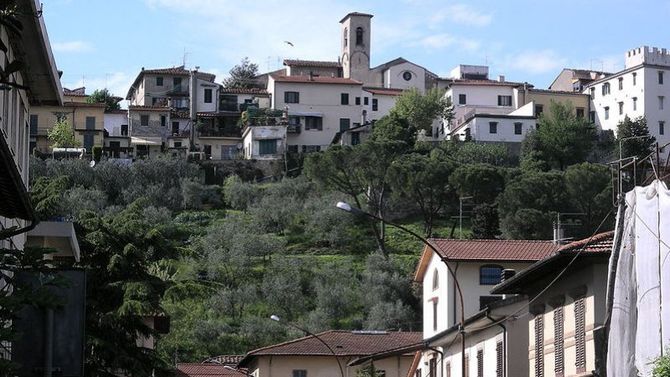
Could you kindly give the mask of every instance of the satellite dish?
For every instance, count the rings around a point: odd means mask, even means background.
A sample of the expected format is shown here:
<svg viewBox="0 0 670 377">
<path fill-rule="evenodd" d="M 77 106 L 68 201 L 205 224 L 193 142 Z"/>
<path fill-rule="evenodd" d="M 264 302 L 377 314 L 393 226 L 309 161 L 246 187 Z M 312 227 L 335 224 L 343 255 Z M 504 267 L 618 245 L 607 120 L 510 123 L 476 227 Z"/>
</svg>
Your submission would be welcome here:
<svg viewBox="0 0 670 377">
<path fill-rule="evenodd" d="M 95 160 L 91 160 L 89 164 L 89 165 L 92 169 L 96 164 L 96 161 Z"/>
</svg>

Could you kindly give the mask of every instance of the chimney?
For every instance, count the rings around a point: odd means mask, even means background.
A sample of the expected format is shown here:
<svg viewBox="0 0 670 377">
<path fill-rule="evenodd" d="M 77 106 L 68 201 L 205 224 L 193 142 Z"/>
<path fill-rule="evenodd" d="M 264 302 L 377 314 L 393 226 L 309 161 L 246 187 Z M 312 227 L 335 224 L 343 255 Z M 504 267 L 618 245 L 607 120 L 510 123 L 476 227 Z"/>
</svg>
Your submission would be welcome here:
<svg viewBox="0 0 670 377">
<path fill-rule="evenodd" d="M 505 80 L 505 76 L 503 75 L 499 75 L 498 80 L 500 82 L 504 82 Z"/>
<path fill-rule="evenodd" d="M 554 221 L 553 228 L 553 243 L 556 245 L 561 245 L 563 242 L 565 238 L 564 230 L 560 225 L 559 223 L 555 222 Z"/>
</svg>

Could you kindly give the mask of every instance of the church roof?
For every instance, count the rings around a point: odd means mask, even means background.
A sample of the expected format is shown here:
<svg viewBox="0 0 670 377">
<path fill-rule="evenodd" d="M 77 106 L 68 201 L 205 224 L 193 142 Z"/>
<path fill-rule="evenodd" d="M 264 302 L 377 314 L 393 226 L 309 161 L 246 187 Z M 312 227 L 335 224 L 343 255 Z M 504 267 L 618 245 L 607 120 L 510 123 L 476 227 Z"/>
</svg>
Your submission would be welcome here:
<svg viewBox="0 0 670 377">
<path fill-rule="evenodd" d="M 310 60 L 288 59 L 283 60 L 283 64 L 287 66 L 306 67 L 332 68 L 340 68 L 341 66 L 340 62 L 332 61 L 316 61 Z"/>
<path fill-rule="evenodd" d="M 356 12 L 351 12 L 346 15 L 340 20 L 340 23 L 344 22 L 346 19 L 352 16 L 359 16 L 368 17 L 372 18 L 374 16 L 371 14 Z"/>
</svg>

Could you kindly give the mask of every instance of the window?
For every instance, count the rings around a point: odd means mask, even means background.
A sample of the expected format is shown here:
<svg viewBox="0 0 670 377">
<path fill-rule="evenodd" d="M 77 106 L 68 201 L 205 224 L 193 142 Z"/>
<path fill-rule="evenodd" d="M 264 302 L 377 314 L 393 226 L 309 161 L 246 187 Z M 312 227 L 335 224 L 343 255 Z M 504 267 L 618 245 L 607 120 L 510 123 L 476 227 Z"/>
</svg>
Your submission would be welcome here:
<svg viewBox="0 0 670 377">
<path fill-rule="evenodd" d="M 465 366 L 465 372 L 464 370 L 465 376 L 463 377 L 469 377 L 469 355 L 466 354 L 465 357 L 465 362 L 464 360 Z"/>
<path fill-rule="evenodd" d="M 483 349 L 478 349 L 477 352 L 477 377 L 483 377 L 484 375 L 483 371 L 484 367 Z"/>
<path fill-rule="evenodd" d="M 438 303 L 437 298 L 435 298 L 432 303 L 433 315 L 433 331 L 435 331 L 437 330 L 438 318 Z"/>
<path fill-rule="evenodd" d="M 83 145 L 87 152 L 91 152 L 92 148 L 94 144 L 94 134 L 88 132 L 84 134 L 84 140 Z"/>
<path fill-rule="evenodd" d="M 378 99 L 373 98 L 372 101 L 372 111 L 378 111 Z"/>
<path fill-rule="evenodd" d="M 149 124 L 149 115 L 140 115 L 140 125 L 143 126 L 148 126 Z"/>
<path fill-rule="evenodd" d="M 498 98 L 498 106 L 512 106 L 512 96 L 499 95 Z"/>
<path fill-rule="evenodd" d="M 664 108 L 664 96 L 658 96 L 659 110 L 663 110 Z"/>
<path fill-rule="evenodd" d="M 595 122 L 596 118 L 596 112 L 594 111 L 590 111 L 589 114 L 589 121 L 593 123 Z"/>
<path fill-rule="evenodd" d="M 341 93 L 341 105 L 349 105 L 349 94 L 347 93 Z"/>
<path fill-rule="evenodd" d="M 363 100 L 364 100 L 364 104 L 365 106 L 369 105 L 369 99 L 368 97 L 364 97 Z"/>
<path fill-rule="evenodd" d="M 535 376 L 539 377 L 544 375 L 544 331 L 543 314 L 540 314 L 534 317 L 534 330 L 535 334 L 534 338 L 535 360 Z"/>
<path fill-rule="evenodd" d="M 299 146 L 297 145 L 289 145 L 288 148 L 288 152 L 291 153 L 298 153 L 299 151 Z"/>
<path fill-rule="evenodd" d="M 319 152 L 321 149 L 320 145 L 303 145 L 302 148 L 302 152 L 304 153 L 308 153 Z"/>
<path fill-rule="evenodd" d="M 38 131 L 38 115 L 34 114 L 31 114 L 29 119 L 30 125 L 30 135 L 36 135 Z"/>
<path fill-rule="evenodd" d="M 465 105 L 466 103 L 466 94 L 459 94 L 459 104 L 461 105 Z"/>
<path fill-rule="evenodd" d="M 496 377 L 503 377 L 504 373 L 504 357 L 503 342 L 501 341 L 497 341 L 496 344 Z"/>
<path fill-rule="evenodd" d="M 658 84 L 664 84 L 664 72 L 662 71 L 658 71 Z"/>
<path fill-rule="evenodd" d="M 576 117 L 580 119 L 584 118 L 585 112 L 584 108 L 578 107 L 576 109 Z"/>
<path fill-rule="evenodd" d="M 429 376 L 432 377 L 437 377 L 437 361 L 436 357 L 432 357 L 429 361 Z"/>
<path fill-rule="evenodd" d="M 604 83 L 602 87 L 602 95 L 604 96 L 610 94 L 611 92 L 610 84 L 608 83 Z"/>
<path fill-rule="evenodd" d="M 166 127 L 167 121 L 167 119 L 165 115 L 161 115 L 160 118 L 160 123 L 161 127 Z"/>
<path fill-rule="evenodd" d="M 665 122 L 663 121 L 659 121 L 659 135 L 664 135 L 664 128 Z"/>
<path fill-rule="evenodd" d="M 121 125 L 121 136 L 128 136 L 128 125 Z"/>
<path fill-rule="evenodd" d="M 618 102 L 619 114 L 619 115 L 623 115 L 624 109 L 624 105 L 623 107 L 624 103 L 622 102 Z"/>
<path fill-rule="evenodd" d="M 357 27 L 356 30 L 356 45 L 363 45 L 363 28 L 361 27 Z"/>
<path fill-rule="evenodd" d="M 633 72 L 635 73 L 632 73 L 632 83 L 634 87 L 636 85 L 636 81 L 637 73 Z"/>
<path fill-rule="evenodd" d="M 604 116 L 606 120 L 609 119 L 609 107 L 605 107 L 604 109 L 605 113 Z"/>
<path fill-rule="evenodd" d="M 350 127 L 350 119 L 348 118 L 340 118 L 339 123 L 341 132 L 349 129 Z"/>
<path fill-rule="evenodd" d="M 445 377 L 452 377 L 451 370 L 451 363 L 449 362 L 447 362 L 445 366 L 445 370 L 446 374 Z"/>
<path fill-rule="evenodd" d="M 585 305 L 584 298 L 580 298 L 574 302 L 575 330 L 575 364 L 577 373 L 584 373 L 586 370 L 586 358 L 585 337 L 586 333 L 585 326 Z"/>
<path fill-rule="evenodd" d="M 621 78 L 618 78 L 618 90 L 623 90 L 623 77 L 619 77 Z"/>
<path fill-rule="evenodd" d="M 435 269 L 433 274 L 432 289 L 433 291 L 439 288 L 439 276 L 438 271 L 439 270 Z"/>
<path fill-rule="evenodd" d="M 636 111 L 637 109 L 637 97 L 634 97 L 632 98 L 633 102 L 633 111 Z"/>
<path fill-rule="evenodd" d="M 515 135 L 521 135 L 522 133 L 522 128 L 523 124 L 520 122 L 515 122 L 514 125 L 514 131 Z"/>
<path fill-rule="evenodd" d="M 288 91 L 284 93 L 284 102 L 287 103 L 299 103 L 299 92 L 289 91 Z"/>
<path fill-rule="evenodd" d="M 162 76 L 158 76 L 157 78 L 156 76 L 156 86 L 163 86 L 163 78 Z"/>
<path fill-rule="evenodd" d="M 212 89 L 210 88 L 206 88 L 204 91 L 204 102 L 207 103 L 212 103 Z"/>
<path fill-rule="evenodd" d="M 590 90 L 590 94 L 592 98 L 595 98 L 595 87 L 591 87 Z"/>
<path fill-rule="evenodd" d="M 557 376 L 563 376 L 564 370 L 564 354 L 565 350 L 564 345 L 564 316 L 563 307 L 559 305 L 554 311 L 554 369 Z"/>
<path fill-rule="evenodd" d="M 480 285 L 496 285 L 500 283 L 503 269 L 502 266 L 496 265 L 485 265 L 480 267 Z"/>
<path fill-rule="evenodd" d="M 305 370 L 293 370 L 292 373 L 292 377 L 307 377 L 307 371 Z"/>
<path fill-rule="evenodd" d="M 348 43 L 348 28 L 345 28 L 343 34 L 343 41 L 344 47 L 347 47 Z"/>
<path fill-rule="evenodd" d="M 502 299 L 502 297 L 500 296 L 481 296 L 479 297 L 479 301 L 480 307 L 479 305 L 480 310 L 482 310 L 486 308 L 491 304 Z"/>
<path fill-rule="evenodd" d="M 86 130 L 95 130 L 95 128 L 96 118 L 94 117 L 87 116 L 85 119 L 85 126 Z"/>
<path fill-rule="evenodd" d="M 182 78 L 180 77 L 175 77 L 173 78 L 173 82 L 174 90 L 177 91 L 181 91 Z"/>
<path fill-rule="evenodd" d="M 355 105 L 360 105 L 361 103 L 361 98 L 359 97 L 355 97 Z"/>
<path fill-rule="evenodd" d="M 305 119 L 305 130 L 309 130 L 311 129 L 318 130 L 322 130 L 322 118 L 320 117 L 310 116 L 306 116 Z"/>
<path fill-rule="evenodd" d="M 492 134 L 496 134 L 497 132 L 497 127 L 498 123 L 496 122 L 489 122 L 489 133 Z"/>
<path fill-rule="evenodd" d="M 541 116 L 539 115 L 543 113 L 543 105 L 539 104 L 538 104 L 536 105 L 535 106 L 535 116 Z"/>
<path fill-rule="evenodd" d="M 179 123 L 178 121 L 174 121 L 172 122 L 171 133 L 173 135 L 178 135 L 179 133 Z"/>
<path fill-rule="evenodd" d="M 174 148 L 181 148 L 182 146 L 182 142 L 180 141 L 175 141 L 174 144 Z"/>
<path fill-rule="evenodd" d="M 412 79 L 412 75 L 411 72 L 407 71 L 406 70 L 403 74 L 403 79 L 406 81 L 410 81 Z"/>
<path fill-rule="evenodd" d="M 277 150 L 277 144 L 276 139 L 266 139 L 262 140 L 259 140 L 259 155 L 269 155 L 276 154 Z"/>
<path fill-rule="evenodd" d="M 356 145 L 360 144 L 360 134 L 359 132 L 355 132 L 351 134 L 351 145 Z"/>
</svg>

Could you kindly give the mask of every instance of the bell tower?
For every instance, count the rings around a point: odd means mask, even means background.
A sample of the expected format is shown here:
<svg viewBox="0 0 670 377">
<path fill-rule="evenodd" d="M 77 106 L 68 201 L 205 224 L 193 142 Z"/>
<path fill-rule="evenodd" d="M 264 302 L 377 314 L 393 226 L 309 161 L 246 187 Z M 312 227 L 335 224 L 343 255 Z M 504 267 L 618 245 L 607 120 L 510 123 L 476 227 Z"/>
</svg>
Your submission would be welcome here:
<svg viewBox="0 0 670 377">
<path fill-rule="evenodd" d="M 351 78 L 365 83 L 369 73 L 370 67 L 371 27 L 371 19 L 374 15 L 355 12 L 346 15 L 340 22 L 342 26 L 342 39 L 341 43 L 342 47 L 341 60 L 343 71 L 344 78 Z"/>
</svg>

